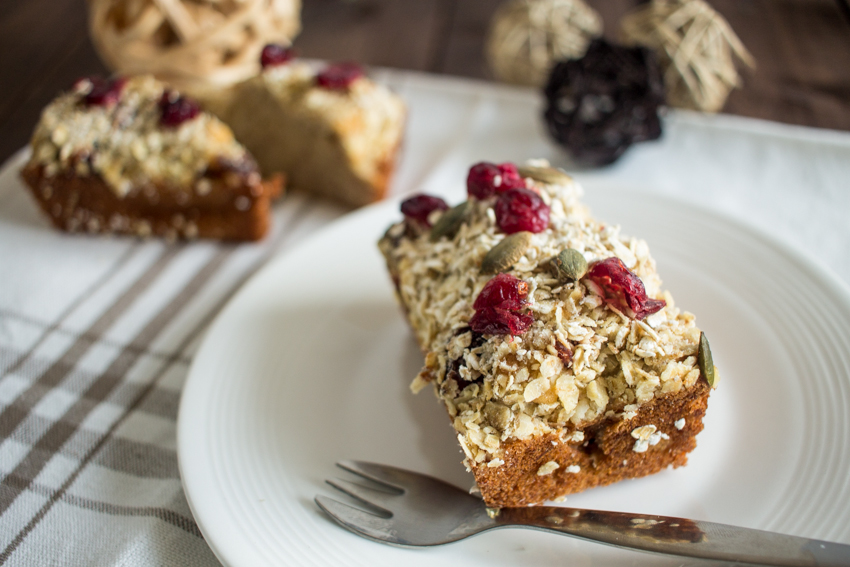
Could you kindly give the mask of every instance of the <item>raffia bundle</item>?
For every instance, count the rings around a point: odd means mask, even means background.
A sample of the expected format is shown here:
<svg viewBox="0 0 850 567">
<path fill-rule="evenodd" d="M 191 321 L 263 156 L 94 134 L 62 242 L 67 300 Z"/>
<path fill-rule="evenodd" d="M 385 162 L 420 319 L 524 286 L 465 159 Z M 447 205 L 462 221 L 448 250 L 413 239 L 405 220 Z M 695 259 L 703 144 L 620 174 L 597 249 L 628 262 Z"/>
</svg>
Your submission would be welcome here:
<svg viewBox="0 0 850 567">
<path fill-rule="evenodd" d="M 264 45 L 270 42 L 289 44 L 300 29 L 300 0 L 89 0 L 89 26 L 92 39 L 103 60 L 114 70 L 122 74 L 150 73 L 182 90 L 192 93 L 223 87 L 252 76 L 259 71 L 259 55 Z"/>
<path fill-rule="evenodd" d="M 582 57 L 591 39 L 602 33 L 602 20 L 596 12 L 581 0 L 510 0 L 501 5 L 493 17 L 486 47 L 486 53 L 493 73 L 500 80 L 511 83 L 541 87 L 546 81 L 549 72 L 555 61 Z"/>
<path fill-rule="evenodd" d="M 672 106 L 714 112 L 722 108 L 732 88 L 740 85 L 740 79 L 736 69 L 734 56 L 751 67 L 755 67 L 755 61 L 724 18 L 703 0 L 653 0 L 651 4 L 623 18 L 621 25 L 625 42 L 647 46 L 657 52 L 663 69 L 668 103 Z"/>
</svg>

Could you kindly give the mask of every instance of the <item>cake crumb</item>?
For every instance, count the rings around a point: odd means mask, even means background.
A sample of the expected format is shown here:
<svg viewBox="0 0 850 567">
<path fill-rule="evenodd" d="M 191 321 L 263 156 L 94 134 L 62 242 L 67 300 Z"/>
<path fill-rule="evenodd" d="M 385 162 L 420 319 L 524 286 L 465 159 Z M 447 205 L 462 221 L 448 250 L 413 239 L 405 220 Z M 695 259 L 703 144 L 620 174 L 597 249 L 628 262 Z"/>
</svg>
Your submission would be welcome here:
<svg viewBox="0 0 850 567">
<path fill-rule="evenodd" d="M 538 469 L 537 474 L 539 476 L 544 476 L 550 474 L 559 468 L 559 464 L 554 461 L 549 461 L 544 464 Z"/>
<path fill-rule="evenodd" d="M 675 426 L 677 430 L 681 430 L 685 427 L 685 423 L 686 423 L 684 418 L 680 418 L 680 419 L 675 422 L 674 423 L 674 427 Z"/>
</svg>

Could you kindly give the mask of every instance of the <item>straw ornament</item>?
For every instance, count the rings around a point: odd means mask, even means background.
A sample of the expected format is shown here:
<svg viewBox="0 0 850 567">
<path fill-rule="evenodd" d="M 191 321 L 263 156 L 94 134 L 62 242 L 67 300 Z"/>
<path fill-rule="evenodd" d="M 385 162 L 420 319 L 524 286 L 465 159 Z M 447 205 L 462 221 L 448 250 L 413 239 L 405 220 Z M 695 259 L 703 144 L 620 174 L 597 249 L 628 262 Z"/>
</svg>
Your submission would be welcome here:
<svg viewBox="0 0 850 567">
<path fill-rule="evenodd" d="M 120 74 L 137 74 L 150 73 L 182 90 L 193 92 L 226 86 L 259 73 L 259 55 L 264 45 L 271 42 L 289 44 L 300 28 L 300 0 L 89 0 L 89 27 L 94 44 L 106 64 Z"/>
<path fill-rule="evenodd" d="M 673 106 L 712 112 L 719 111 L 723 106 L 732 88 L 740 85 L 740 79 L 735 66 L 735 56 L 751 67 L 755 67 L 755 61 L 724 18 L 703 0 L 653 0 L 651 4 L 623 18 L 621 22 L 623 37 L 626 42 L 643 45 L 656 51 L 664 72 L 664 80 L 667 91 L 667 103 Z"/>
<path fill-rule="evenodd" d="M 545 83 L 551 68 L 556 61 L 582 57 L 591 39 L 602 33 L 602 20 L 596 12 L 581 0 L 510 0 L 501 5 L 493 17 L 486 47 L 487 58 L 495 76 L 504 82 L 533 86 L 541 86 Z"/>
</svg>

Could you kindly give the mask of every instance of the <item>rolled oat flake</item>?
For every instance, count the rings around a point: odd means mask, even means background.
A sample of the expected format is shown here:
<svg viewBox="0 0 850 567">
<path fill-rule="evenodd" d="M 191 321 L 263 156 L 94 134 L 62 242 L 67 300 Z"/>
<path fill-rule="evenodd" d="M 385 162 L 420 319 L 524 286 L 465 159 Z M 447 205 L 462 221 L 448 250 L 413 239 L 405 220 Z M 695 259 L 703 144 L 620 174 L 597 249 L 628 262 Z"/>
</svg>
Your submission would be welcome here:
<svg viewBox="0 0 850 567">
<path fill-rule="evenodd" d="M 516 263 L 520 259 L 527 249 L 531 242 L 532 237 L 532 233 L 527 231 L 521 231 L 507 236 L 487 253 L 483 259 L 481 268 L 481 272 L 485 274 L 492 274 L 504 271 L 508 269 Z"/>
</svg>

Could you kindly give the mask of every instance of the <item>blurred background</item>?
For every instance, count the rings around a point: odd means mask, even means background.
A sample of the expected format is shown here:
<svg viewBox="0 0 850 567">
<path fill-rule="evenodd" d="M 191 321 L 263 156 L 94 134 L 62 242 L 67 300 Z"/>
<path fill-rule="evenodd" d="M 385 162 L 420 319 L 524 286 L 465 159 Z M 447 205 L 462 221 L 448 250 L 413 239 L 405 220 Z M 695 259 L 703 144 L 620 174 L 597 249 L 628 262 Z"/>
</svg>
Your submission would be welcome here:
<svg viewBox="0 0 850 567">
<path fill-rule="evenodd" d="M 710 4 L 724 16 L 758 63 L 754 70 L 739 65 L 745 87 L 733 91 L 722 112 L 815 127 L 850 131 L 850 11 L 847 0 L 711 0 Z M 311 58 L 356 60 L 366 64 L 494 81 L 484 58 L 484 43 L 491 20 L 502 0 L 304 0 L 301 12 L 301 31 L 293 43 L 300 55 Z M 94 50 L 88 34 L 85 0 L 2 0 L 0 8 L 0 161 L 26 144 L 40 111 L 54 96 L 81 76 L 108 72 Z M 617 38 L 620 18 L 641 3 L 637 0 L 587 0 L 603 18 L 607 38 Z"/>
</svg>

